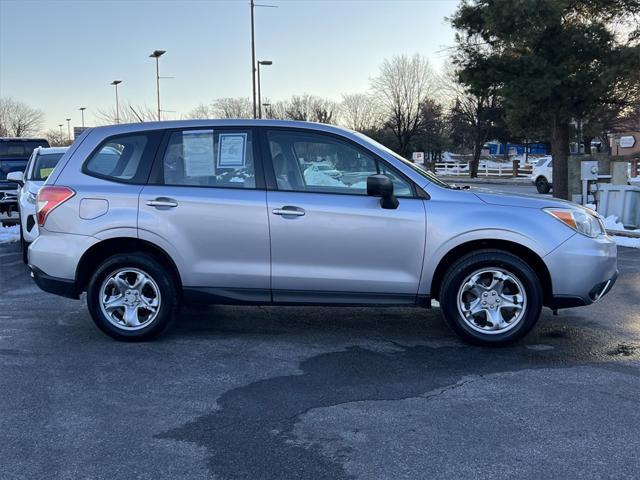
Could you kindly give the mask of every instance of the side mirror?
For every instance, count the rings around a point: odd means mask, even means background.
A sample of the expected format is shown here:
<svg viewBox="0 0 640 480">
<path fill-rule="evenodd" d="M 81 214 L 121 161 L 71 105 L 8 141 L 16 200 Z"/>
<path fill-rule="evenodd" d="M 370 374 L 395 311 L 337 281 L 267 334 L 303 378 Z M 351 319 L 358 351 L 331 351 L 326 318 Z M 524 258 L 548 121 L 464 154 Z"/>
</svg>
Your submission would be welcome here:
<svg viewBox="0 0 640 480">
<path fill-rule="evenodd" d="M 399 201 L 394 195 L 394 189 L 392 181 L 387 176 L 380 174 L 367 177 L 367 195 L 372 196 L 381 197 L 381 207 L 385 209 L 396 209 L 399 205 Z"/>
<path fill-rule="evenodd" d="M 10 182 L 18 184 L 21 188 L 24 184 L 23 175 L 23 172 L 19 171 L 15 171 L 7 174 L 7 181 Z"/>
</svg>

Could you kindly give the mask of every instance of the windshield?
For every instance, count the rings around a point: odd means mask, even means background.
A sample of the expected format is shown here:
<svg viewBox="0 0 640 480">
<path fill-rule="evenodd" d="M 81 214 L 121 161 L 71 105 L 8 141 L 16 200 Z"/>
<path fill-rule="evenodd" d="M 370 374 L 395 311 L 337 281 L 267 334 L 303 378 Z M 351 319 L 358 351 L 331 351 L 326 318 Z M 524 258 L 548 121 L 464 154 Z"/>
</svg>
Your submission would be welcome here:
<svg viewBox="0 0 640 480">
<path fill-rule="evenodd" d="M 60 159 L 63 155 L 63 153 L 52 153 L 50 154 L 41 154 L 36 157 L 32 175 L 31 176 L 30 180 L 41 181 L 45 181 L 51 173 L 57 164 Z"/>
<path fill-rule="evenodd" d="M 36 140 L 32 141 L 24 140 L 4 140 L 0 142 L 0 158 L 21 158 L 28 159 L 31 155 L 34 149 L 38 147 L 49 147 L 47 140 Z"/>
<path fill-rule="evenodd" d="M 431 172 L 423 169 L 411 162 L 407 160 L 392 150 L 367 136 L 355 131 L 354 133 L 364 139 L 369 143 L 373 144 L 380 149 L 391 155 L 409 167 L 430 182 L 435 184 L 443 188 L 453 189 L 453 187 L 440 179 L 434 174 Z"/>
</svg>

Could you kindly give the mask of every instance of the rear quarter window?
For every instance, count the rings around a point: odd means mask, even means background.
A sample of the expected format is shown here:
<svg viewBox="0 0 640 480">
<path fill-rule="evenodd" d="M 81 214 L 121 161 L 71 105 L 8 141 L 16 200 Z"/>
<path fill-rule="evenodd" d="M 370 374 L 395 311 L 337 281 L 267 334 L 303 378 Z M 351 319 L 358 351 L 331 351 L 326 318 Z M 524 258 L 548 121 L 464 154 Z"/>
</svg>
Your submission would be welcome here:
<svg viewBox="0 0 640 480">
<path fill-rule="evenodd" d="M 151 161 L 158 143 L 159 133 L 155 132 L 148 132 L 112 137 L 106 140 L 93 152 L 84 165 L 83 172 L 93 176 L 126 183 L 145 183 L 148 176 Z"/>
</svg>

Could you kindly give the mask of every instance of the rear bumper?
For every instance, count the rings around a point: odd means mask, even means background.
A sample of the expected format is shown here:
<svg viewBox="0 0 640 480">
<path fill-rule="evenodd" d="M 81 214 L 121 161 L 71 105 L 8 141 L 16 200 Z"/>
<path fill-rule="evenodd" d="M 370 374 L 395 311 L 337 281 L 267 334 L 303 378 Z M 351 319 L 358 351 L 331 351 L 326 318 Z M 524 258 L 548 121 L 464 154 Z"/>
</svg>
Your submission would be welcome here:
<svg viewBox="0 0 640 480">
<path fill-rule="evenodd" d="M 592 239 L 579 234 L 575 235 L 545 257 L 544 260 L 550 272 L 553 289 L 553 294 L 548 305 L 552 308 L 568 308 L 593 304 L 609 292 L 613 286 L 618 276 L 617 261 L 617 249 L 614 241 L 606 236 Z"/>
<path fill-rule="evenodd" d="M 28 254 L 28 263 L 50 277 L 73 281 L 75 280 L 77 267 L 83 254 L 93 245 L 99 241 L 97 238 L 83 235 L 49 232 L 41 231 L 37 237 L 29 247 Z"/>
<path fill-rule="evenodd" d="M 79 297 L 79 293 L 76 284 L 74 280 L 63 279 L 51 276 L 46 274 L 33 265 L 29 265 L 32 277 L 39 288 L 46 292 L 69 298 L 78 299 Z"/>
</svg>

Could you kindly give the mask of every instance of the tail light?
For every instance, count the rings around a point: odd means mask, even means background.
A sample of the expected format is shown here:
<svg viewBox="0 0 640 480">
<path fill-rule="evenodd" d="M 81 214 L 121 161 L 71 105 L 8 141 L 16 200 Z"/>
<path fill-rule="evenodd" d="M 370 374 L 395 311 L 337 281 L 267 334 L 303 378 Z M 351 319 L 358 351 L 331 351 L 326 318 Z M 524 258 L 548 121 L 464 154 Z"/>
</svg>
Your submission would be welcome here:
<svg viewBox="0 0 640 480">
<path fill-rule="evenodd" d="M 75 191 L 69 187 L 61 186 L 43 186 L 39 191 L 37 195 L 37 218 L 39 226 L 43 227 L 50 212 L 63 203 L 71 198 L 75 195 Z"/>
</svg>

